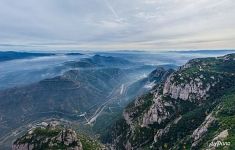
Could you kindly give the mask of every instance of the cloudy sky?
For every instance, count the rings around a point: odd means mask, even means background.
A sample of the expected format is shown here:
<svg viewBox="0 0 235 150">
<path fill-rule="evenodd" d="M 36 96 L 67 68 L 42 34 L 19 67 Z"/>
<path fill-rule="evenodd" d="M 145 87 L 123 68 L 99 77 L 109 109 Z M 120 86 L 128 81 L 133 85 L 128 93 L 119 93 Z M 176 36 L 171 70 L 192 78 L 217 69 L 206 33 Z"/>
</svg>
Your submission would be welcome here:
<svg viewBox="0 0 235 150">
<path fill-rule="evenodd" d="M 0 50 L 9 50 L 13 49 L 30 50 L 64 50 L 68 49 L 111 50 L 131 49 L 140 50 L 163 50 L 194 49 L 231 49 L 235 48 L 235 4 L 234 0 L 0 0 Z"/>
</svg>

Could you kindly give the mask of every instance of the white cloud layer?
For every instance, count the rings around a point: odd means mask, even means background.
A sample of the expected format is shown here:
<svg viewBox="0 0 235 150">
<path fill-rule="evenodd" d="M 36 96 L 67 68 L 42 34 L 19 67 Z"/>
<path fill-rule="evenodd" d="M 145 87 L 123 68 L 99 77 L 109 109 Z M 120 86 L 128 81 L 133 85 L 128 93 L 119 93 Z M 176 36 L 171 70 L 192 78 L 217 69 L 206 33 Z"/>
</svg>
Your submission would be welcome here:
<svg viewBox="0 0 235 150">
<path fill-rule="evenodd" d="M 0 50 L 19 49 L 43 49 L 47 50 L 52 49 L 104 49 L 108 50 L 119 49 L 137 49 L 156 50 L 189 49 L 230 49 L 235 48 L 235 5 L 234 0 L 139 0 L 0 0 Z"/>
</svg>

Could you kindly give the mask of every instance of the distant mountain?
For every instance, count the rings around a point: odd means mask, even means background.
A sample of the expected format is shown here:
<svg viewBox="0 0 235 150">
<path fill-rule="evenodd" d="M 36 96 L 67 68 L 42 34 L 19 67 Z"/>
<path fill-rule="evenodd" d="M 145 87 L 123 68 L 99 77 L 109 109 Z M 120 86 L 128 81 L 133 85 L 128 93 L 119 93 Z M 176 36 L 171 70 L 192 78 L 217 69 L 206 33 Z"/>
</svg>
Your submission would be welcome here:
<svg viewBox="0 0 235 150">
<path fill-rule="evenodd" d="M 50 149 L 63 147 L 80 145 L 84 149 L 95 149 L 89 146 L 96 145 L 92 139 L 89 140 L 71 130 L 52 128 L 47 126 L 38 128 L 37 122 L 41 122 L 45 120 L 55 119 L 62 122 L 66 122 L 65 124 L 85 133 L 92 135 L 96 138 L 100 138 L 107 147 L 116 150 L 152 150 L 168 150 L 189 149 L 193 150 L 204 149 L 217 149 L 218 142 L 224 145 L 218 149 L 224 149 L 233 150 L 235 133 L 234 109 L 235 103 L 235 54 L 229 54 L 224 56 L 192 59 L 184 65 L 180 67 L 170 64 L 159 66 L 146 65 L 133 63 L 122 58 L 97 55 L 77 61 L 65 63 L 72 69 L 57 77 L 46 79 L 36 83 L 21 87 L 13 88 L 0 91 L 0 150 L 9 147 L 9 143 L 17 137 L 20 137 L 14 142 L 13 148 L 17 149 L 26 146 L 36 147 L 40 149 L 42 145 Z M 67 141 L 72 138 L 75 143 L 71 145 Z M 25 130 L 33 126 L 33 128 L 25 134 Z M 64 136 L 64 140 L 59 138 Z"/>
<path fill-rule="evenodd" d="M 183 53 L 188 53 L 195 54 L 199 53 L 204 54 L 221 54 L 230 53 L 234 53 L 235 51 L 235 50 L 187 50 L 185 51 L 171 51 L 169 52 Z"/>
<path fill-rule="evenodd" d="M 0 50 L 0 62 L 3 61 L 7 61 L 9 60 L 20 59 L 34 57 L 50 56 L 54 55 L 56 54 L 48 53 L 37 53 L 21 52 L 17 52 L 11 51 L 1 52 Z"/>
<path fill-rule="evenodd" d="M 128 96 L 129 96 L 129 99 L 133 99 L 136 95 L 141 96 L 139 95 L 143 94 L 148 91 L 155 86 L 165 81 L 168 76 L 175 70 L 171 69 L 165 69 L 161 67 L 156 67 L 158 68 L 153 71 L 146 77 L 137 81 L 131 85 L 130 86 L 126 91 Z"/>
<path fill-rule="evenodd" d="M 109 143 L 113 149 L 121 150 L 124 149 L 128 150 L 137 149 L 141 149 L 166 150 L 170 149 L 174 150 L 183 149 L 217 149 L 217 148 L 233 150 L 234 148 L 235 126 L 235 115 L 234 111 L 235 97 L 235 54 L 231 54 L 220 57 L 196 59 L 191 60 L 168 77 L 162 84 L 153 87 L 151 91 L 131 102 L 125 109 L 122 118 L 110 127 L 110 129 L 102 137 L 103 141 Z M 223 145 L 218 146 L 218 142 Z"/>
<path fill-rule="evenodd" d="M 81 113 L 92 111 L 91 107 L 103 103 L 107 98 L 110 93 L 115 87 L 120 85 L 123 81 L 124 73 L 120 69 L 110 68 L 104 68 L 106 69 L 86 70 L 81 71 L 77 70 L 71 70 L 58 77 L 43 80 L 37 83 L 32 84 L 27 86 L 9 89 L 0 91 L 0 119 L 1 117 L 0 135 L 2 135 L 8 131 L 12 128 L 20 126 L 24 123 L 29 122 L 42 117 L 50 117 L 56 115 L 61 115 L 67 118 L 77 118 L 79 119 L 78 115 L 83 114 Z"/>
<path fill-rule="evenodd" d="M 98 67 L 117 67 L 130 65 L 132 64 L 133 66 L 133 63 L 125 59 L 124 59 L 117 57 L 108 56 L 94 55 L 93 57 L 89 58 L 84 58 L 78 61 L 74 61 L 66 62 L 65 65 L 68 66 L 75 68 L 81 68 Z"/>
<path fill-rule="evenodd" d="M 120 95 L 120 87 L 124 86 L 124 84 L 133 80 L 130 77 L 133 72 L 127 69 L 122 69 L 118 66 L 132 65 L 133 63 L 121 58 L 115 57 L 108 57 L 97 55 L 90 58 L 85 58 L 73 63 L 76 64 L 81 64 L 81 62 L 91 63 L 90 64 L 95 67 L 88 66 L 90 67 L 79 66 L 87 69 L 76 68 L 77 66 L 71 67 L 74 68 L 56 77 L 47 79 L 25 86 L 12 88 L 0 91 L 0 140 L 12 131 L 17 129 L 19 127 L 23 127 L 32 122 L 47 118 L 56 117 L 60 117 L 64 119 L 73 120 L 84 121 L 84 114 L 88 118 L 92 116 L 104 103 L 117 95 Z M 139 69 L 135 73 L 137 75 L 146 70 L 152 70 L 148 67 Z M 72 65 L 69 63 L 65 63 L 65 65 Z M 96 67 L 101 66 L 103 67 Z"/>
<path fill-rule="evenodd" d="M 85 54 L 79 53 L 66 53 L 65 55 L 72 56 L 83 55 Z"/>
</svg>

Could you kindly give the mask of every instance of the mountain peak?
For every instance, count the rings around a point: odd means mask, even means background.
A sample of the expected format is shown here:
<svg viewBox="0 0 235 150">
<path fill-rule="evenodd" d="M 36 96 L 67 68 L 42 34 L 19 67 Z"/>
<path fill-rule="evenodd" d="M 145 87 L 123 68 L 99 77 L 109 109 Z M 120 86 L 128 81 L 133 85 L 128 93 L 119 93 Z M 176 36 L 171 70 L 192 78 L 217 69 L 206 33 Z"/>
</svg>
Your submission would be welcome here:
<svg viewBox="0 0 235 150">
<path fill-rule="evenodd" d="M 82 145 L 82 144 L 75 131 L 71 129 L 67 129 L 49 124 L 50 125 L 37 127 L 30 130 L 23 136 L 15 141 L 12 147 L 13 150 L 18 150 L 27 149 L 31 150 L 32 149 L 62 149 L 79 150 L 83 150 Z"/>
</svg>

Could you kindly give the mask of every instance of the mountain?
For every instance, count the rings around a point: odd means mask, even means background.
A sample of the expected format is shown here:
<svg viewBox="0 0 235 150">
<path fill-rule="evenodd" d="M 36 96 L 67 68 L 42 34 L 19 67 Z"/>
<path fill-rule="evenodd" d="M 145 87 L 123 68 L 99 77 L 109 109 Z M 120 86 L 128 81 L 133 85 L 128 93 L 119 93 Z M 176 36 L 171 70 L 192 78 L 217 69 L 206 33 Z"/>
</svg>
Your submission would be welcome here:
<svg viewBox="0 0 235 150">
<path fill-rule="evenodd" d="M 80 119 L 79 115 L 85 113 L 88 115 L 97 109 L 97 107 L 106 101 L 113 90 L 118 87 L 122 83 L 127 80 L 126 73 L 122 70 L 118 68 L 105 67 L 103 68 L 98 68 L 82 70 L 76 70 L 76 69 L 67 71 L 63 75 L 52 78 L 42 80 L 42 81 L 25 86 L 21 87 L 12 88 L 0 91 L 0 116 L 1 120 L 0 131 L 0 135 L 3 135 L 13 129 L 30 122 L 44 117 L 51 117 L 57 115 L 72 119 Z M 96 62 L 106 62 L 107 58 L 100 56 L 95 56 L 90 59 L 96 66 Z M 117 61 L 118 57 L 113 60 Z M 98 59 L 100 61 L 94 61 Z"/>
<path fill-rule="evenodd" d="M 36 83 L 22 87 L 13 88 L 1 91 L 0 92 L 0 119 L 1 117 L 0 135 L 2 135 L 13 128 L 34 120 L 39 119 L 43 117 L 48 117 L 52 116 L 57 115 L 69 118 L 80 118 L 77 116 L 84 112 L 88 113 L 97 107 L 91 107 L 93 106 L 101 104 L 105 101 L 112 90 L 121 83 L 123 82 L 124 73 L 120 69 L 114 68 L 104 68 L 106 69 L 86 70 L 81 71 L 77 70 L 71 70 L 65 73 L 61 76 L 49 79 L 46 79 Z"/>
<path fill-rule="evenodd" d="M 0 150 L 2 145 L 6 145 L 7 147 L 6 141 L 9 143 L 8 139 L 12 138 L 16 135 L 11 133 L 23 132 L 29 124 L 51 118 L 59 118 L 83 124 L 89 123 L 90 124 L 99 123 L 96 120 L 111 104 L 117 106 L 122 112 L 122 107 L 118 106 L 126 95 L 126 88 L 138 79 L 135 79 L 144 72 L 149 72 L 153 67 L 146 66 L 136 67 L 130 62 L 124 59 L 116 57 L 109 57 L 96 55 L 92 57 L 80 60 L 92 63 L 95 67 L 81 68 L 73 68 L 56 77 L 45 79 L 35 83 L 23 86 L 16 87 L 3 90 L 0 90 Z M 130 68 L 124 68 L 125 64 L 130 65 Z M 135 93 L 130 96 L 135 97 Z M 133 75 L 138 76 L 133 78 Z M 101 65 L 103 67 L 96 67 Z M 127 98 L 126 103 L 129 102 Z M 133 70 L 136 70 L 135 74 Z M 80 61 L 75 62 L 79 63 Z"/>
<path fill-rule="evenodd" d="M 78 135 L 73 129 L 67 128 L 60 125 L 54 123 L 50 123 L 42 122 L 39 126 L 32 128 L 25 134 L 24 135 L 13 142 L 12 150 L 24 150 L 45 149 L 57 149 L 76 150 L 101 150 L 103 146 L 96 141 L 82 135 Z"/>
<path fill-rule="evenodd" d="M 109 90 L 102 86 L 105 85 L 112 84 L 119 85 L 112 80 L 112 83 L 109 83 L 108 76 L 103 75 L 105 74 L 109 74 L 113 76 L 116 81 L 118 78 L 114 76 L 116 72 L 103 72 L 106 70 L 114 70 L 109 68 L 110 69 L 106 69 L 102 69 L 102 74 L 98 73 L 101 69 L 79 71 L 73 70 L 67 72 L 61 77 L 57 77 L 52 79 L 47 79 L 35 84 L 41 88 L 30 85 L 27 89 L 28 93 L 22 92 L 26 95 L 21 95 L 22 93 L 20 91 L 16 90 L 20 94 L 18 96 L 13 96 L 15 100 L 16 97 L 20 99 L 18 103 L 12 101 L 8 99 L 10 103 L 7 103 L 3 109 L 2 112 L 5 116 L 9 116 L 9 119 L 3 118 L 7 120 L 4 125 L 5 127 L 4 132 L 9 128 L 6 128 L 7 125 L 13 129 L 18 126 L 22 125 L 24 126 L 29 123 L 35 120 L 45 120 L 45 117 L 48 118 L 58 115 L 65 120 L 66 118 L 78 120 L 82 118 L 78 116 L 82 113 L 77 109 L 83 105 L 81 104 L 75 105 L 75 101 L 85 103 L 85 100 L 90 100 L 88 96 L 83 99 L 79 98 L 79 93 L 81 96 L 81 91 L 75 90 L 74 93 L 71 92 L 72 84 L 67 81 L 82 83 L 80 82 L 84 82 L 84 85 L 80 85 L 82 88 L 86 84 L 96 84 L 98 89 Z M 121 99 L 126 99 L 125 103 L 129 103 L 128 99 L 133 99 L 140 91 L 133 91 L 133 93 L 130 93 L 129 89 L 135 88 L 143 89 L 145 85 L 154 82 L 154 84 L 158 84 L 162 81 L 166 80 L 167 76 L 174 70 L 166 70 L 159 67 L 153 71 L 143 80 L 142 84 L 131 84 L 131 86 L 127 87 L 126 93 L 117 98 L 119 99 L 121 104 Z M 119 106 L 116 101 L 110 102 L 107 106 L 97 118 L 97 120 L 92 127 L 92 130 L 97 134 L 102 134 L 107 126 L 114 121 L 116 116 L 123 110 L 120 106 L 114 109 L 113 108 L 110 114 L 110 107 L 114 108 L 115 105 Z M 27 145 L 27 148 L 34 143 L 40 143 L 35 146 L 46 144 L 47 148 L 49 146 L 48 137 L 36 134 L 28 133 L 24 135 L 15 142 L 14 148 L 21 148 Z M 97 95 L 100 97 L 95 97 L 97 93 L 93 90 L 85 95 L 92 95 L 94 102 L 89 102 L 89 104 L 94 104 L 91 106 L 84 106 L 84 109 L 93 107 L 98 102 L 102 103 L 102 100 L 97 98 L 102 98 L 106 99 L 101 95 Z M 61 93 L 61 87 L 66 88 L 71 88 L 68 90 L 70 95 L 66 95 L 67 91 L 65 90 Z M 18 105 L 18 108 L 14 109 L 14 111 L 10 110 L 11 104 Z M 31 143 L 24 144 L 20 141 L 25 141 L 25 137 L 28 137 L 28 139 Z M 97 84 L 102 77 L 105 84 Z M 53 140 L 54 143 L 58 146 L 61 141 Z M 11 91 L 6 94 L 5 100 L 9 97 L 10 93 L 14 93 Z M 52 132 L 43 129 L 42 134 L 43 133 Z M 42 93 L 40 89 L 44 89 L 47 93 Z M 10 121 L 15 122 L 13 127 L 10 123 Z M 84 110 L 83 112 L 89 113 L 89 110 Z M 93 73 L 94 75 L 94 79 L 90 78 Z M 48 103 L 48 99 L 49 100 L 54 103 Z M 52 139 L 57 139 L 53 135 Z M 110 89 L 110 87 L 113 89 L 111 86 L 106 86 Z M 19 129 L 14 132 L 18 133 Z M 61 135 L 55 134 L 56 137 Z M 96 80 L 91 82 L 90 80 L 94 80 L 95 78 Z M 36 127 L 35 123 L 31 123 Z M 63 98 L 63 100 L 58 98 L 58 97 Z M 71 99 L 66 98 L 70 96 Z M 67 105 L 71 103 L 74 105 Z M 61 81 L 61 78 L 65 79 Z M 117 93 L 120 93 L 119 89 Z M 40 100 L 38 97 L 40 94 Z M 65 106 L 62 109 L 61 106 Z M 18 120 L 15 118 L 21 118 Z M 64 81 L 66 78 L 67 82 Z M 54 82 L 53 84 L 49 82 Z M 37 129 L 41 131 L 42 129 Z M 21 90 L 23 89 L 21 86 Z M 27 101 L 23 100 L 27 99 Z"/>
<path fill-rule="evenodd" d="M 65 65 L 68 66 L 75 68 L 81 68 L 98 67 L 117 67 L 129 65 L 133 65 L 133 63 L 125 59 L 119 58 L 120 57 L 106 56 L 102 56 L 97 54 L 90 58 L 84 58 L 78 61 L 74 61 L 66 62 Z"/>
<path fill-rule="evenodd" d="M 138 98 L 126 107 L 121 118 L 109 128 L 106 134 L 102 135 L 102 140 L 110 145 L 114 149 L 122 150 L 143 149 L 163 150 L 174 149 L 205 149 L 210 148 L 214 149 L 219 146 L 232 150 L 234 147 L 235 129 L 234 131 L 235 117 L 234 107 L 235 99 L 235 54 L 231 54 L 220 57 L 195 59 L 190 61 L 173 73 L 161 84 L 153 87 L 151 91 Z"/>
<path fill-rule="evenodd" d="M 123 93 L 117 100 L 119 101 L 113 101 L 115 102 L 109 104 L 102 112 L 92 127 L 93 133 L 94 131 L 96 135 L 97 134 L 101 135 L 107 132 L 106 128 L 111 125 L 112 125 L 113 122 L 117 121 L 120 115 L 127 104 L 132 100 L 140 96 L 145 93 L 149 92 L 150 88 L 156 86 L 167 79 L 166 78 L 173 72 L 173 69 L 166 70 L 166 69 L 159 67 L 153 71 L 146 77 L 135 82 L 130 84 L 131 85 L 124 87 L 123 85 Z"/>
<path fill-rule="evenodd" d="M 169 51 L 172 52 L 186 54 L 221 54 L 222 55 L 226 53 L 229 54 L 230 53 L 234 53 L 235 51 L 235 50 L 185 50 L 187 51 L 183 50 L 185 51 Z"/>
<path fill-rule="evenodd" d="M 12 88 L 0 91 L 0 149 L 4 149 L 8 148 L 12 141 L 18 138 L 14 143 L 13 148 L 22 147 L 29 145 L 33 146 L 44 145 L 49 148 L 53 145 L 65 147 L 66 140 L 58 140 L 58 137 L 65 137 L 61 139 L 68 139 L 64 133 L 73 139 L 79 148 L 89 149 L 94 140 L 91 139 L 87 140 L 86 133 L 95 139 L 99 138 L 108 147 L 119 150 L 146 149 L 160 150 L 169 149 L 214 149 L 221 144 L 224 147 L 217 147 L 231 149 L 234 147 L 234 140 L 235 134 L 234 130 L 235 82 L 235 54 L 224 55 L 226 56 L 193 59 L 176 70 L 174 65 L 161 66 L 150 72 L 154 66 L 148 65 L 141 65 L 133 63 L 121 58 L 96 55 L 90 58 L 85 58 L 80 60 L 93 65 L 96 67 L 75 67 L 59 76 L 47 79 L 25 86 Z M 38 128 L 38 123 L 46 120 L 56 120 L 60 122 L 64 122 L 66 126 L 59 127 L 59 131 L 55 133 L 53 128 L 46 126 Z M 79 61 L 74 61 L 75 64 L 81 62 Z M 47 142 L 52 140 L 52 145 Z M 33 129 L 25 133 L 29 128 Z M 74 132 L 79 130 L 78 134 Z"/>
<path fill-rule="evenodd" d="M 140 96 L 145 93 L 147 92 L 153 87 L 166 80 L 166 78 L 175 70 L 171 69 L 165 69 L 162 67 L 157 67 L 156 69 L 151 72 L 148 76 L 137 81 L 130 85 L 126 92 L 129 97 L 128 98 L 128 99 L 132 99 L 136 96 Z"/>
<path fill-rule="evenodd" d="M 8 51 L 4 52 L 0 52 L 0 62 L 5 61 L 17 59 L 21 59 L 25 58 L 34 57 L 51 56 L 56 54 L 48 53 L 35 53 L 21 52 Z"/>
<path fill-rule="evenodd" d="M 85 54 L 74 52 L 70 53 L 66 53 L 65 55 L 72 56 L 83 55 Z"/>
</svg>

